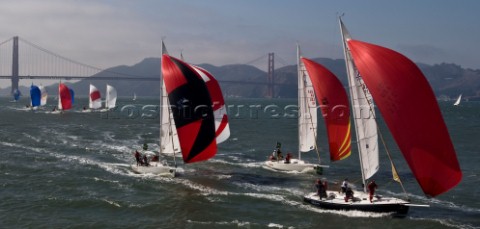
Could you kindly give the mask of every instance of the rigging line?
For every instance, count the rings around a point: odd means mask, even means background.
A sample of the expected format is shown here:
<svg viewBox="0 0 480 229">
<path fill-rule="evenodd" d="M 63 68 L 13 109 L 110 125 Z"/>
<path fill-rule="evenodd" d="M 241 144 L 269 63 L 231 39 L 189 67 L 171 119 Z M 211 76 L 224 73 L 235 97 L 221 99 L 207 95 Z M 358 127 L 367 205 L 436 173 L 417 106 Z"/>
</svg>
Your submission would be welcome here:
<svg viewBox="0 0 480 229">
<path fill-rule="evenodd" d="M 0 46 L 6 43 L 11 41 L 12 39 L 13 41 L 13 37 L 11 38 L 10 38 L 0 43 Z"/>
<path fill-rule="evenodd" d="M 357 71 L 357 72 L 360 77 L 357 78 L 357 80 L 360 84 L 363 92 L 367 101 L 367 103 L 369 106 L 369 111 L 373 118 L 376 124 L 377 132 L 380 137 L 380 138 L 385 149 L 386 153 L 397 176 L 401 187 L 404 192 L 405 196 L 407 200 L 410 200 L 408 194 L 405 189 L 402 180 L 398 174 L 395 164 L 391 156 L 390 150 L 389 149 L 386 143 L 383 135 L 381 130 L 380 130 L 374 110 L 373 103 L 373 101 L 367 98 L 367 93 L 369 93 L 367 88 L 365 84 L 360 81 L 361 77 L 358 70 Z"/>
<path fill-rule="evenodd" d="M 88 68 L 93 69 L 100 72 L 104 72 L 118 75 L 129 76 L 134 76 L 139 77 L 138 75 L 134 75 L 122 73 L 115 72 L 113 71 L 107 70 L 97 67 L 79 62 L 52 52 L 48 50 L 30 42 L 26 40 L 19 38 L 19 39 L 27 44 L 32 46 L 46 53 L 74 64 L 80 65 Z"/>
<path fill-rule="evenodd" d="M 251 65 L 251 64 L 260 60 L 266 57 L 268 55 L 265 54 L 255 59 L 244 64 L 245 65 Z"/>
<path fill-rule="evenodd" d="M 279 59 L 280 64 L 284 65 L 282 66 L 287 66 L 288 65 L 286 61 L 277 54 L 276 57 L 278 61 Z"/>
</svg>

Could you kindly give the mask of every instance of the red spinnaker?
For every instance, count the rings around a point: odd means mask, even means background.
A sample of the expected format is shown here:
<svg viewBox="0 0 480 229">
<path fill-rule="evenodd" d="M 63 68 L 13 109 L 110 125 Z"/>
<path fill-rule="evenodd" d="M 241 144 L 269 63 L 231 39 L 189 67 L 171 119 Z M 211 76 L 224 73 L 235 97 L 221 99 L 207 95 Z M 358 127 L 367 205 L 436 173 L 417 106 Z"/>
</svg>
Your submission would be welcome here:
<svg viewBox="0 0 480 229">
<path fill-rule="evenodd" d="M 331 162 L 347 158 L 351 153 L 350 115 L 348 98 L 345 90 L 342 84 L 335 75 L 323 66 L 313 61 L 306 58 L 301 58 L 305 66 L 314 88 L 315 94 L 321 109 L 324 118 L 328 136 Z"/>
<path fill-rule="evenodd" d="M 71 96 L 69 88 L 64 84 L 60 83 L 59 86 L 59 94 L 61 102 L 62 108 L 62 110 L 67 110 L 71 109 L 72 105 L 72 96 Z"/>
<path fill-rule="evenodd" d="M 432 89 L 419 68 L 410 60 L 401 54 L 387 48 L 355 40 L 348 40 L 348 46 L 351 51 L 354 62 L 388 126 L 402 153 L 425 194 L 433 197 L 445 192 L 457 185 L 462 178 L 462 174 L 455 151 Z"/>
<path fill-rule="evenodd" d="M 212 105 L 212 101 L 205 83 L 199 74 L 188 64 L 180 60 L 164 54 L 161 61 L 161 69 L 173 115 L 178 135 L 184 163 L 189 163 L 207 160 L 215 155 L 217 151 L 215 128 L 215 120 Z"/>
</svg>

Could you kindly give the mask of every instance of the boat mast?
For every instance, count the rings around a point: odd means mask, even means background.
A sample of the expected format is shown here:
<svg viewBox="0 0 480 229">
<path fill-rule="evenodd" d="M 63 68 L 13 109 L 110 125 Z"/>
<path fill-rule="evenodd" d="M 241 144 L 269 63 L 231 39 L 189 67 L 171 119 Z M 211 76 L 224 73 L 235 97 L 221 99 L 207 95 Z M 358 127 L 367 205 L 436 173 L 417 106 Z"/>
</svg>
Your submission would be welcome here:
<svg viewBox="0 0 480 229">
<path fill-rule="evenodd" d="M 355 102 L 354 93 L 354 87 L 356 87 L 356 84 L 354 80 L 351 76 L 355 74 L 352 64 L 352 61 L 346 42 L 343 23 L 340 15 L 339 19 L 340 29 L 342 38 L 342 42 L 346 67 L 347 76 L 349 87 L 350 98 L 352 105 L 352 111 L 354 122 L 354 127 L 356 135 L 357 141 L 357 149 L 359 153 L 360 166 L 361 168 L 362 181 L 364 192 L 366 192 L 366 180 L 364 172 L 362 157 L 360 152 L 362 149 L 360 138 L 359 131 L 357 127 L 357 119 L 363 117 L 357 117 L 358 115 L 355 109 L 357 105 Z"/>
<path fill-rule="evenodd" d="M 298 84 L 297 88 L 298 92 L 297 93 L 299 106 L 298 121 L 298 159 L 301 160 L 301 128 L 302 124 L 301 109 L 303 109 L 303 106 L 301 106 L 301 95 L 302 97 L 301 91 L 302 91 L 304 87 L 304 83 L 301 71 L 300 60 L 300 48 L 298 44 L 297 45 L 297 74 L 298 80 L 297 78 Z"/>
<path fill-rule="evenodd" d="M 167 136 L 169 136 L 168 140 L 170 140 L 172 145 L 173 155 L 174 165 L 176 169 L 177 165 L 176 160 L 175 140 L 174 142 L 173 128 L 174 128 L 171 121 L 171 109 L 168 100 L 164 81 L 162 71 L 162 69 L 160 69 L 160 105 L 159 110 L 160 116 L 159 114 L 160 120 L 160 154 L 163 153 L 162 140 L 162 131 L 163 109 L 168 109 L 168 124 L 167 122 L 168 128 L 168 132 Z M 161 57 L 162 59 L 164 54 L 168 54 L 167 50 L 164 43 L 163 38 L 161 42 L 162 43 L 161 52 L 162 56 Z M 165 97 L 165 105 L 163 102 Z"/>
</svg>

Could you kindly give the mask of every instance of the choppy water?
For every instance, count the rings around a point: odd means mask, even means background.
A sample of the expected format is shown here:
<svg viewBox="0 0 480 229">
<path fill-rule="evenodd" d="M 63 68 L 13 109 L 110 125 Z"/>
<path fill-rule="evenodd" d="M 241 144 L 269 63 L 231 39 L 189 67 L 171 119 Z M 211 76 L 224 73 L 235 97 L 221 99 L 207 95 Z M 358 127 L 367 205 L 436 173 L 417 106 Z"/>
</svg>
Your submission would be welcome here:
<svg viewBox="0 0 480 229">
<path fill-rule="evenodd" d="M 454 107 L 449 103 L 441 103 L 441 107 L 461 164 L 464 176 L 459 186 L 435 199 L 429 199 L 423 196 L 395 146 L 391 144 L 399 166 L 399 170 L 414 203 L 429 204 L 431 208 L 411 208 L 407 218 L 394 218 L 389 215 L 359 212 L 329 211 L 315 208 L 302 202 L 302 195 L 313 190 L 313 180 L 320 176 L 310 173 L 278 173 L 264 169 L 261 165 L 275 145 L 276 141 L 281 141 L 285 151 L 296 152 L 298 138 L 295 118 L 289 116 L 294 113 L 289 105 L 296 105 L 296 100 L 266 100 L 244 99 L 229 100 L 231 137 L 219 146 L 219 153 L 210 161 L 185 165 L 180 163 L 181 175 L 173 179 L 134 174 L 128 167 L 134 161 L 132 151 L 146 141 L 154 150 L 158 149 L 159 121 L 153 106 L 146 106 L 158 104 L 158 99 L 119 99 L 120 107 L 125 108 L 112 113 L 81 113 L 81 107 L 88 102 L 79 98 L 75 109 L 64 114 L 50 114 L 44 111 L 31 112 L 23 108 L 28 102 L 26 98 L 17 103 L 11 103 L 8 98 L 0 98 L 0 145 L 1 149 L 0 172 L 0 228 L 225 228 L 480 228 L 480 191 L 477 187 L 480 183 L 479 129 L 480 125 L 480 103 L 464 103 L 459 107 Z M 332 184 L 348 176 L 352 182 L 360 179 L 357 155 L 353 154 L 348 159 L 330 164 L 323 176 Z M 380 194 L 404 197 L 397 184 L 390 181 L 389 163 L 385 161 L 376 177 Z M 318 142 L 321 147 L 321 157 L 326 159 L 326 141 L 323 120 L 320 120 Z M 313 162 L 317 160 L 315 153 L 307 153 L 302 158 Z"/>
</svg>

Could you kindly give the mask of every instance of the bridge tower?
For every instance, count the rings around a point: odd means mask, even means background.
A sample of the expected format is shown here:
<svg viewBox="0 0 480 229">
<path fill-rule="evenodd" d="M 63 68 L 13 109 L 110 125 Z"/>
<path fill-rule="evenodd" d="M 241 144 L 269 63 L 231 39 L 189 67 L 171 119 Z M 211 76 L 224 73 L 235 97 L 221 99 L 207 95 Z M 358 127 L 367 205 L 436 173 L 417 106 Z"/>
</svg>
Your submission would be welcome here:
<svg viewBox="0 0 480 229">
<path fill-rule="evenodd" d="M 267 95 L 265 95 L 269 98 L 273 98 L 275 94 L 274 93 L 274 85 L 275 81 L 274 72 L 274 53 L 268 53 L 268 76 L 267 82 L 268 80 L 267 91 Z"/>
<path fill-rule="evenodd" d="M 12 95 L 14 91 L 17 90 L 18 90 L 19 82 L 19 53 L 18 36 L 14 36 L 16 37 L 13 37 L 13 47 L 12 71 L 11 83 L 12 83 L 11 91 Z"/>
</svg>

